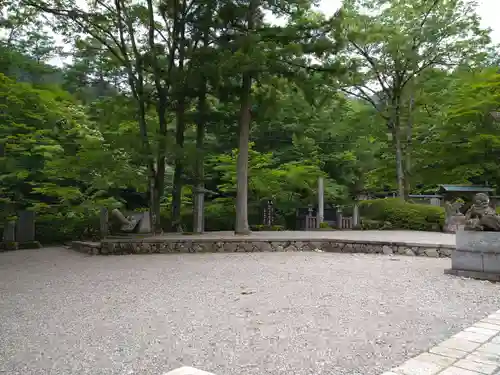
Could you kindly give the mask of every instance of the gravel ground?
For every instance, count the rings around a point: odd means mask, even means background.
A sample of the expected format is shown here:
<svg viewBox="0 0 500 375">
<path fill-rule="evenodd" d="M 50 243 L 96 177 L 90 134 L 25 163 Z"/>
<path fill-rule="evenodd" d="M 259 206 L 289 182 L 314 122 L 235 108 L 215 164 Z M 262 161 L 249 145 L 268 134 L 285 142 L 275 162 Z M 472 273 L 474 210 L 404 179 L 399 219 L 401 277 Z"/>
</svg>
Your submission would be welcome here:
<svg viewBox="0 0 500 375">
<path fill-rule="evenodd" d="M 375 375 L 413 356 L 500 308 L 500 285 L 445 276 L 442 271 L 451 264 L 447 259 L 316 253 L 199 254 L 90 257 L 61 248 L 0 253 L 0 373 L 29 375 L 62 374 L 118 374 L 157 375 L 182 365 L 192 366 L 221 375 L 332 375 Z"/>
</svg>

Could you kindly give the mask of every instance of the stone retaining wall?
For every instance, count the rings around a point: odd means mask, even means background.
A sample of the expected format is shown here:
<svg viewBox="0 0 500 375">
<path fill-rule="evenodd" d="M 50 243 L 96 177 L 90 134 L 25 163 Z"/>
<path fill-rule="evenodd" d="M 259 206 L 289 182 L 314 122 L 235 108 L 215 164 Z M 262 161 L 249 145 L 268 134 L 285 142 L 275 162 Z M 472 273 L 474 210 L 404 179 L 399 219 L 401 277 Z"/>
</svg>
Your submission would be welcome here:
<svg viewBox="0 0 500 375">
<path fill-rule="evenodd" d="M 203 253 L 226 252 L 268 252 L 313 251 L 344 253 L 395 254 L 413 256 L 442 257 L 450 257 L 454 248 L 449 247 L 393 243 L 359 242 L 337 240 L 313 241 L 268 241 L 264 240 L 232 241 L 209 240 L 197 241 L 188 240 L 180 241 L 162 241 L 132 240 L 122 241 L 106 240 L 101 243 L 89 242 L 72 242 L 72 249 L 89 254 L 102 255 L 140 254 L 161 253 Z"/>
</svg>

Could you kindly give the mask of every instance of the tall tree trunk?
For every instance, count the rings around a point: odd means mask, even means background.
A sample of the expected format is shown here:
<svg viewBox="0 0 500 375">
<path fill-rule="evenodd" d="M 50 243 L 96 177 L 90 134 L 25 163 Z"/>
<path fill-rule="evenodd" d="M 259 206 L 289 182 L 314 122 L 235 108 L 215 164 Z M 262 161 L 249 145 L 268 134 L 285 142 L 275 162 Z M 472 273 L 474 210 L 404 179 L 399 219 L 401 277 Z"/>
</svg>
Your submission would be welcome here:
<svg viewBox="0 0 500 375">
<path fill-rule="evenodd" d="M 168 101 L 168 84 L 163 84 L 162 79 L 163 72 L 158 60 L 155 41 L 156 26 L 155 21 L 153 0 L 147 0 L 148 18 L 148 42 L 152 59 L 151 63 L 153 70 L 153 76 L 158 98 L 156 108 L 159 126 L 157 131 L 158 139 L 158 144 L 156 162 L 156 174 L 151 187 L 151 192 L 154 204 L 151 208 L 152 214 L 152 224 L 154 232 L 161 232 L 161 210 L 160 206 L 162 197 L 164 193 L 165 183 L 166 158 L 167 144 L 167 120 L 166 113 Z M 167 67 L 167 82 L 169 82 L 169 76 L 173 66 L 173 56 L 171 56 Z M 174 10 L 175 17 L 174 21 L 177 25 L 178 16 L 176 6 Z M 172 44 L 174 49 L 179 39 L 174 38 Z"/>
<path fill-rule="evenodd" d="M 401 136 L 401 110 L 400 106 L 402 90 L 399 84 L 400 81 L 397 76 L 395 80 L 396 82 L 393 91 L 392 103 L 391 108 L 392 112 L 391 119 L 391 127 L 393 138 L 393 144 L 395 148 L 396 173 L 397 179 L 398 198 L 405 200 L 404 156 L 404 153 Z"/>
<path fill-rule="evenodd" d="M 410 96 L 408 111 L 408 120 L 406 126 L 406 140 L 404 150 L 405 161 L 404 162 L 404 174 L 405 188 L 404 195 L 405 199 L 408 199 L 411 192 L 411 167 L 412 145 L 413 121 L 412 114 L 414 106 L 414 96 L 413 91 Z"/>
<path fill-rule="evenodd" d="M 208 102 L 207 104 L 207 87 L 208 81 L 204 71 L 202 62 L 200 69 L 201 78 L 200 89 L 198 96 L 198 106 L 196 128 L 196 148 L 195 183 L 193 213 L 193 233 L 203 233 L 205 228 L 204 215 L 205 184 L 204 183 L 204 141 Z M 210 40 L 210 28 L 213 12 L 213 3 L 207 2 L 204 15 L 204 22 L 205 28 L 203 31 L 203 49 L 209 48 Z"/>
<path fill-rule="evenodd" d="M 250 233 L 248 218 L 248 170 L 249 142 L 251 119 L 251 98 L 252 76 L 251 70 L 248 67 L 242 76 L 242 88 L 240 100 L 239 129 L 239 151 L 237 161 L 237 186 L 236 209 L 235 234 L 245 235 Z M 247 12 L 247 24 L 248 32 L 247 36 L 252 33 L 255 26 L 255 19 L 256 13 L 260 4 L 260 0 L 251 0 Z M 248 45 L 245 52 L 249 52 Z"/>
<path fill-rule="evenodd" d="M 244 73 L 242 81 L 242 89 L 239 120 L 239 149 L 237 161 L 237 187 L 236 212 L 235 233 L 244 235 L 250 233 L 248 221 L 248 168 L 249 146 L 249 140 L 251 117 L 251 92 L 252 78 L 250 73 Z"/>
<path fill-rule="evenodd" d="M 403 150 L 401 142 L 401 135 L 399 129 L 395 129 L 394 133 L 393 133 L 395 149 L 396 169 L 397 179 L 398 193 L 398 197 L 404 200 L 405 198 L 405 184 L 403 158 Z"/>
<path fill-rule="evenodd" d="M 184 94 L 181 94 L 176 111 L 176 152 L 173 184 L 172 197 L 172 231 L 182 231 L 181 215 L 182 201 L 182 191 L 183 183 L 182 179 L 184 167 L 183 162 L 183 158 L 184 136 L 186 124 L 185 123 L 185 106 L 186 106 Z"/>
<path fill-rule="evenodd" d="M 195 198 L 193 209 L 194 216 L 193 231 L 195 233 L 203 233 L 204 229 L 204 149 L 205 122 L 206 108 L 206 82 L 204 81 L 199 95 L 198 110 L 198 118 L 196 132 L 196 153 L 197 151 L 196 160 L 196 185 L 194 194 Z"/>
<path fill-rule="evenodd" d="M 184 170 L 183 162 L 184 156 L 184 136 L 186 125 L 185 121 L 186 99 L 184 68 L 186 48 L 185 37 L 186 26 L 184 18 L 186 7 L 186 1 L 183 0 L 180 12 L 182 19 L 177 17 L 177 29 L 179 33 L 178 44 L 179 48 L 178 63 L 178 70 L 177 74 L 181 74 L 181 79 L 177 81 L 177 87 L 175 87 L 177 101 L 176 114 L 176 146 L 175 165 L 172 195 L 172 230 L 179 232 L 183 230 L 181 220 L 182 198 L 182 191 L 183 183 L 182 178 Z"/>
</svg>

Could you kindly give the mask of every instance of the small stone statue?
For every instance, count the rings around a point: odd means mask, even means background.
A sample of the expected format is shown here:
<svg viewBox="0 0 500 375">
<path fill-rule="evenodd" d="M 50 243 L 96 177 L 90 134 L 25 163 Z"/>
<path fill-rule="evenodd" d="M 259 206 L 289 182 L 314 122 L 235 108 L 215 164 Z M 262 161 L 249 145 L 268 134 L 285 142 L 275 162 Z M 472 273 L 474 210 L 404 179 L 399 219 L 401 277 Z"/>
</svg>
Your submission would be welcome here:
<svg viewBox="0 0 500 375">
<path fill-rule="evenodd" d="M 496 214 L 495 210 L 489 206 L 489 196 L 483 193 L 479 193 L 474 196 L 472 207 L 470 207 L 465 216 L 466 221 L 465 230 L 474 231 L 500 231 L 500 216 Z"/>
<path fill-rule="evenodd" d="M 462 215 L 462 212 L 461 214 L 460 210 L 463 205 L 463 203 L 459 201 L 455 201 L 455 202 L 451 204 L 447 202 L 445 205 L 446 215 L 447 217 L 451 217 L 457 215 Z"/>
<path fill-rule="evenodd" d="M 461 207 L 463 206 L 463 202 L 458 200 L 453 203 L 446 202 L 445 207 L 446 212 L 445 221 L 444 231 L 447 233 L 456 233 L 459 227 L 464 226 L 465 222 L 465 217 L 460 211 Z"/>
</svg>

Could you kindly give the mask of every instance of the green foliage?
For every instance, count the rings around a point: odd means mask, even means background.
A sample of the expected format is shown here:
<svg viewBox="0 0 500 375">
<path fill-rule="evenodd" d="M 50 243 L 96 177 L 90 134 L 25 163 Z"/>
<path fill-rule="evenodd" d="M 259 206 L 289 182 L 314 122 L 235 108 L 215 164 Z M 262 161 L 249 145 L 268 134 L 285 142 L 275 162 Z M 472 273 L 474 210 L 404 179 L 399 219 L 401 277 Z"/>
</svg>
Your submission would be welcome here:
<svg viewBox="0 0 500 375">
<path fill-rule="evenodd" d="M 339 185 L 325 174 L 317 163 L 308 160 L 294 161 L 282 164 L 271 152 L 261 153 L 252 149 L 253 145 L 251 143 L 249 155 L 249 194 L 250 200 L 257 203 L 271 198 L 278 208 L 294 207 L 294 202 L 313 203 L 316 198 L 318 177 L 325 177 L 325 199 L 332 201 L 343 197 L 343 186 Z M 209 167 L 213 171 L 214 177 L 220 179 L 219 192 L 226 194 L 234 194 L 236 190 L 236 168 L 237 150 L 233 150 L 231 154 L 224 154 L 211 157 L 208 160 Z"/>
<path fill-rule="evenodd" d="M 36 231 L 35 238 L 44 245 L 57 244 L 65 243 L 70 241 L 79 240 L 94 240 L 98 239 L 100 235 L 99 230 L 99 217 L 97 213 L 77 214 L 71 212 L 65 213 L 46 214 L 37 216 L 36 223 Z"/>
<path fill-rule="evenodd" d="M 444 225 L 445 213 L 444 208 L 430 205 L 409 203 L 397 198 L 387 198 L 385 199 L 368 200 L 360 202 L 360 209 L 361 215 L 364 219 L 362 222 L 363 229 L 401 229 L 431 231 L 440 231 Z"/>
<path fill-rule="evenodd" d="M 270 226 L 264 225 L 255 225 L 251 226 L 252 231 L 284 231 L 285 229 L 285 227 L 281 225 L 274 225 Z"/>
<path fill-rule="evenodd" d="M 73 99 L 66 92 L 56 89 L 38 89 L 27 83 L 18 83 L 0 74 L 0 167 L 2 171 L 0 178 L 0 190 L 1 202 L 5 208 L 2 213 L 9 214 L 17 210 L 31 207 L 40 212 L 49 211 L 53 208 L 64 210 L 78 205 L 77 211 L 81 211 L 97 204 L 116 205 L 117 202 L 106 196 L 108 188 L 123 186 L 133 186 L 133 181 L 140 177 L 140 172 L 131 165 L 129 154 L 123 149 L 112 149 L 106 144 L 102 135 L 86 117 L 85 109 L 74 103 Z"/>
<path fill-rule="evenodd" d="M 393 226 L 391 222 L 385 221 L 374 220 L 366 219 L 362 219 L 361 222 L 361 229 L 366 230 L 389 230 L 393 229 Z"/>
</svg>

